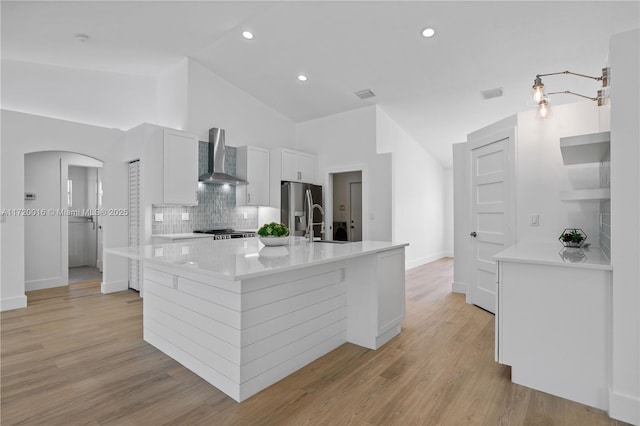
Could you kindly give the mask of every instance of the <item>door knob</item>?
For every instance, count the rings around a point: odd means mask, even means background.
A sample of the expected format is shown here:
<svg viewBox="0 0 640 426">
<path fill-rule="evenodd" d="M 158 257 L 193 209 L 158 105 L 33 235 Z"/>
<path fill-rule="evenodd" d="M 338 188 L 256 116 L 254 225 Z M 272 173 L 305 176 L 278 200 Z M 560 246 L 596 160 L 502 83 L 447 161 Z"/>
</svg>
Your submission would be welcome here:
<svg viewBox="0 0 640 426">
<path fill-rule="evenodd" d="M 470 236 L 475 237 L 477 237 L 477 232 L 474 231 L 470 233 Z"/>
</svg>

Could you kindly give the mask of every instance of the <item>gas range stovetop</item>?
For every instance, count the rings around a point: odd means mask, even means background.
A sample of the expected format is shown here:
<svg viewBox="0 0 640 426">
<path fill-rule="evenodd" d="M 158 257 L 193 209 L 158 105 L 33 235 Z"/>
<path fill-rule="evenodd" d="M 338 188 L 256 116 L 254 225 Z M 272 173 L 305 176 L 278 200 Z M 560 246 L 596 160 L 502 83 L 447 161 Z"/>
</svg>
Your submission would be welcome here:
<svg viewBox="0 0 640 426">
<path fill-rule="evenodd" d="M 203 234 L 210 234 L 214 236 L 214 240 L 232 239 L 239 238 L 248 238 L 257 236 L 255 232 L 238 231 L 231 229 L 213 229 L 209 230 L 195 230 L 192 232 Z"/>
</svg>

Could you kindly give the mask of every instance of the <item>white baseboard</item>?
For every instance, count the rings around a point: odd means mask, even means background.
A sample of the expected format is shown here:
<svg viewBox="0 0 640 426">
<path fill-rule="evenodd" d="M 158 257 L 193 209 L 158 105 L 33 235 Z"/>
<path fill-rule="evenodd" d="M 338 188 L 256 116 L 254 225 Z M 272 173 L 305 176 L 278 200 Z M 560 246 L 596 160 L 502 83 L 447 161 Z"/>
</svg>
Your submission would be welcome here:
<svg viewBox="0 0 640 426">
<path fill-rule="evenodd" d="M 0 311 L 5 311 L 19 309 L 27 307 L 27 298 L 25 294 L 20 296 L 10 297 L 0 299 Z"/>
<path fill-rule="evenodd" d="M 117 280 L 119 281 L 105 282 L 101 282 L 101 292 L 104 294 L 111 293 L 128 290 L 128 280 Z"/>
<path fill-rule="evenodd" d="M 51 278 L 39 280 L 27 281 L 25 283 L 25 291 L 29 291 L 45 289 L 50 288 L 59 287 L 68 285 L 67 281 L 60 277 Z"/>
<path fill-rule="evenodd" d="M 635 425 L 640 425 L 640 398 L 636 396 L 622 394 L 611 391 L 609 393 L 609 408 L 608 413 L 610 417 L 619 420 Z"/>
<path fill-rule="evenodd" d="M 454 282 L 452 284 L 452 292 L 457 293 L 466 294 L 467 292 L 467 287 L 468 287 L 466 283 Z"/>
<path fill-rule="evenodd" d="M 439 253 L 437 254 L 405 262 L 405 270 L 411 269 L 420 266 L 440 259 L 444 257 L 448 257 L 443 253 Z"/>
</svg>

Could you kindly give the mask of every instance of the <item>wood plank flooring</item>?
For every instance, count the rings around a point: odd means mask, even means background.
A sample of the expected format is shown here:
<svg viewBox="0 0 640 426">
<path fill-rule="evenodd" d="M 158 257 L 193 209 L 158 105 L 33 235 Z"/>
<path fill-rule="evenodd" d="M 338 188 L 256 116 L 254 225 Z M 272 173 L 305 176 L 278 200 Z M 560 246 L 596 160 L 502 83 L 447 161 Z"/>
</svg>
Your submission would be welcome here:
<svg viewBox="0 0 640 426">
<path fill-rule="evenodd" d="M 605 412 L 510 383 L 510 368 L 494 363 L 494 316 L 466 303 L 463 295 L 451 293 L 452 259 L 443 259 L 407 272 L 407 317 L 401 334 L 377 351 L 346 344 L 244 402 L 239 404 L 142 340 L 142 301 L 134 291 L 101 295 L 99 281 L 76 283 L 66 287 L 28 292 L 28 308 L 1 313 L 1 406 L 0 421 L 2 425 L 249 425 L 339 425 L 344 424 L 367 425 L 618 425 Z"/>
</svg>

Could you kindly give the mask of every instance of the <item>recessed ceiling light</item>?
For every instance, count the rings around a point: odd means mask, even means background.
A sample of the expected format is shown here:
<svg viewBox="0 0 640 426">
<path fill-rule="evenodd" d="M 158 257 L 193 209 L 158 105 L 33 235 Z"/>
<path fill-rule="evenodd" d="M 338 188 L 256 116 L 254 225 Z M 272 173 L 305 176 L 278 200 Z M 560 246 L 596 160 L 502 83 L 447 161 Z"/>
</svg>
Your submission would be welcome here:
<svg viewBox="0 0 640 426">
<path fill-rule="evenodd" d="M 435 30 L 432 28 L 425 28 L 422 32 L 422 36 L 428 38 L 433 37 L 435 34 Z"/>
<path fill-rule="evenodd" d="M 253 39 L 254 36 L 252 32 L 248 31 L 243 31 L 242 34 L 243 38 L 249 40 Z"/>
<path fill-rule="evenodd" d="M 302 82 L 306 82 L 308 79 L 306 75 L 302 74 L 301 74 L 297 76 L 298 81 Z"/>
</svg>

